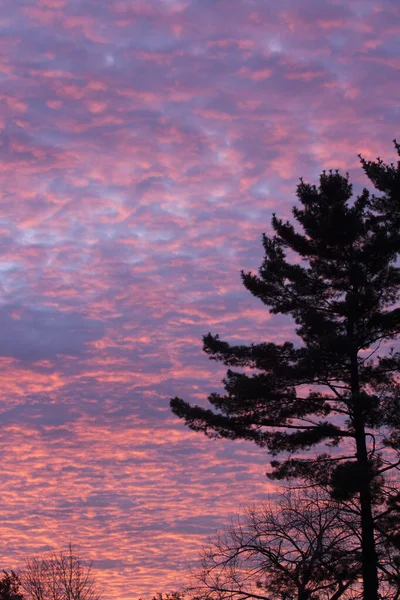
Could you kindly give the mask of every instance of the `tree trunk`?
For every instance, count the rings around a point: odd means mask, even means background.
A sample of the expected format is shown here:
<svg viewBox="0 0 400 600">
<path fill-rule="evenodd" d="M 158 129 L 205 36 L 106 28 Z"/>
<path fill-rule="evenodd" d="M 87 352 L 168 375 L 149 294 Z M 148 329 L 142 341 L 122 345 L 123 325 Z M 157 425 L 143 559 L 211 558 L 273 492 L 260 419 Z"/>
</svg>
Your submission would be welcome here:
<svg viewBox="0 0 400 600">
<path fill-rule="evenodd" d="M 378 560 L 376 549 L 374 531 L 374 524 L 372 512 L 372 500 L 370 487 L 371 481 L 371 474 L 366 443 L 365 426 L 361 403 L 358 368 L 357 351 L 351 357 L 351 388 L 353 400 L 355 438 L 356 446 L 356 456 L 359 469 L 359 494 L 361 513 L 361 536 L 362 558 L 363 593 L 363 600 L 379 600 L 378 565 Z"/>
<path fill-rule="evenodd" d="M 372 513 L 372 501 L 370 487 L 370 471 L 367 452 L 364 427 L 356 428 L 357 461 L 360 468 L 360 488 L 359 493 L 361 513 L 362 553 L 362 566 L 363 582 L 364 600 L 378 600 L 378 593 L 379 589 L 378 578 L 378 562 L 375 544 L 374 529 L 374 525 Z"/>
</svg>

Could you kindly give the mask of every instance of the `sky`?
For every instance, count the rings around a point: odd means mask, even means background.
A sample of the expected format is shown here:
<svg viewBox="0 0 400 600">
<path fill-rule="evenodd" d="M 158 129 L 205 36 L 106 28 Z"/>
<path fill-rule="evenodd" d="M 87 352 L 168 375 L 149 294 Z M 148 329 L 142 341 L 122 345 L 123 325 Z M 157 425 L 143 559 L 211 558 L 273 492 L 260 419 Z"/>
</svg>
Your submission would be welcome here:
<svg viewBox="0 0 400 600">
<path fill-rule="evenodd" d="M 322 168 L 348 170 L 356 186 L 367 185 L 357 157 L 395 159 L 392 140 L 399 132 L 400 6 L 396 0 L 23 0 L 0 0 L 0 457 L 0 568 L 18 569 L 26 556 L 73 542 L 93 564 L 105 599 L 125 600 L 180 588 L 207 537 L 225 526 L 241 506 L 260 500 L 277 489 L 266 477 L 269 455 L 249 443 L 210 440 L 189 430 L 170 413 L 169 399 L 175 395 L 200 404 L 211 391 L 220 391 L 224 369 L 202 353 L 202 335 L 211 332 L 233 342 L 280 341 L 294 338 L 293 323 L 270 313 L 241 286 L 240 269 L 257 271 L 262 257 L 261 234 L 269 231 L 272 213 L 289 216 L 299 178 L 316 183 Z"/>
</svg>

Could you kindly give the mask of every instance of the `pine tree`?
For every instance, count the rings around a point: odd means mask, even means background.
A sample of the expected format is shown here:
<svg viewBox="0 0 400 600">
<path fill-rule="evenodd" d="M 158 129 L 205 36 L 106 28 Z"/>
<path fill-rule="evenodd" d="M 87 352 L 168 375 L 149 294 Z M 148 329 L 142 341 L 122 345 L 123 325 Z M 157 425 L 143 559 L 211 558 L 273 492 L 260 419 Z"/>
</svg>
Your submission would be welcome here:
<svg viewBox="0 0 400 600">
<path fill-rule="evenodd" d="M 361 515 L 364 600 L 378 600 L 378 559 L 375 545 L 374 506 L 384 501 L 384 473 L 397 464 L 388 460 L 400 447 L 400 403 L 396 376 L 400 368 L 400 354 L 391 349 L 383 354 L 381 344 L 396 338 L 400 332 L 400 309 L 395 306 L 400 294 L 400 270 L 396 264 L 400 249 L 400 163 L 387 165 L 381 160 L 367 161 L 360 157 L 363 169 L 379 194 L 371 193 L 365 189 L 354 199 L 350 179 L 336 171 L 322 172 L 318 187 L 301 181 L 297 188 L 298 205 L 293 208 L 294 224 L 272 215 L 273 236 L 263 235 L 264 259 L 258 275 L 242 271 L 243 285 L 269 308 L 270 313 L 289 315 L 296 321 L 298 341 L 256 343 L 249 345 L 232 345 L 211 334 L 204 336 L 204 350 L 211 359 L 246 372 L 229 369 L 224 380 L 225 394 L 213 393 L 208 397 L 212 409 L 193 406 L 179 398 L 171 399 L 171 408 L 192 430 L 204 432 L 208 437 L 251 440 L 275 456 L 284 453 L 283 461 L 272 460 L 270 477 L 277 479 L 298 477 L 329 486 L 333 496 L 344 501 L 353 498 L 359 502 Z M 394 140 L 396 151 L 400 157 L 400 145 Z"/>
<path fill-rule="evenodd" d="M 0 581 L 0 600 L 24 600 L 24 597 L 22 593 L 21 588 L 20 580 L 17 574 L 13 571 L 8 572 L 3 569 L 2 575 Z"/>
</svg>

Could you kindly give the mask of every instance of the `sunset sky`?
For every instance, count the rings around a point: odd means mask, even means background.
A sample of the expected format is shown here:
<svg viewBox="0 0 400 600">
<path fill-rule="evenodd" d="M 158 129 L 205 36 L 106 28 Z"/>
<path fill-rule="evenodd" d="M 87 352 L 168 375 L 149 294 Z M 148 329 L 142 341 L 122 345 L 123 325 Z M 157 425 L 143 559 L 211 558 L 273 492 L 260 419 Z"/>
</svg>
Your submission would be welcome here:
<svg viewBox="0 0 400 600">
<path fill-rule="evenodd" d="M 393 0 L 0 0 L 0 161 L 1 419 L 0 568 L 19 569 L 25 556 L 74 542 L 93 563 L 105 598 L 125 600 L 174 589 L 185 583 L 187 568 L 208 536 L 226 524 L 239 507 L 275 491 L 265 476 L 269 456 L 248 443 L 214 442 L 185 428 L 169 411 L 169 398 L 176 395 L 200 403 L 210 391 L 219 391 L 224 370 L 202 353 L 202 335 L 210 331 L 234 342 L 279 341 L 293 337 L 292 323 L 270 313 L 241 286 L 240 269 L 257 270 L 262 257 L 261 233 L 270 231 L 270 214 L 289 215 L 299 177 L 314 182 L 323 168 L 348 170 L 357 187 L 367 185 L 356 154 L 395 160 L 392 141 L 399 131 L 400 5 Z"/>
</svg>

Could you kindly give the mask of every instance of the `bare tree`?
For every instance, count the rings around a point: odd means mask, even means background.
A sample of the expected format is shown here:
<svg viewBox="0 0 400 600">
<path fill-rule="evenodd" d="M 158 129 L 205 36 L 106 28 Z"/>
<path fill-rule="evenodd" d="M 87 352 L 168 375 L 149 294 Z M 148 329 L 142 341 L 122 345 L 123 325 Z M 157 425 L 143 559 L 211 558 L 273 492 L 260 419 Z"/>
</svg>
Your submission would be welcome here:
<svg viewBox="0 0 400 600">
<path fill-rule="evenodd" d="M 336 504 L 322 497 L 322 493 L 311 490 L 304 497 L 292 492 L 281 495 L 279 508 L 269 503 L 248 509 L 243 516 L 234 521 L 227 533 L 219 535 L 203 553 L 200 572 L 194 573 L 195 583 L 190 589 L 192 596 L 213 600 L 245 600 L 249 598 L 260 600 L 333 600 L 362 597 L 361 576 L 361 556 L 359 539 L 344 524 Z"/>
<path fill-rule="evenodd" d="M 27 558 L 25 562 L 25 566 L 20 575 L 21 581 L 21 586 L 25 593 L 27 600 L 100 600 L 100 596 L 97 592 L 91 563 L 85 562 L 75 547 L 70 543 L 65 551 L 53 551 L 48 553 Z"/>
<path fill-rule="evenodd" d="M 280 494 L 278 501 L 262 503 L 249 508 L 232 522 L 227 532 L 219 534 L 203 551 L 200 568 L 193 572 L 193 583 L 187 590 L 193 600 L 359 600 L 363 599 L 360 510 L 356 500 L 338 503 L 321 488 L 301 489 Z M 400 600 L 400 550 L 388 541 L 387 527 L 382 527 L 382 533 L 376 531 L 376 544 L 378 557 L 380 600 Z"/>
</svg>

